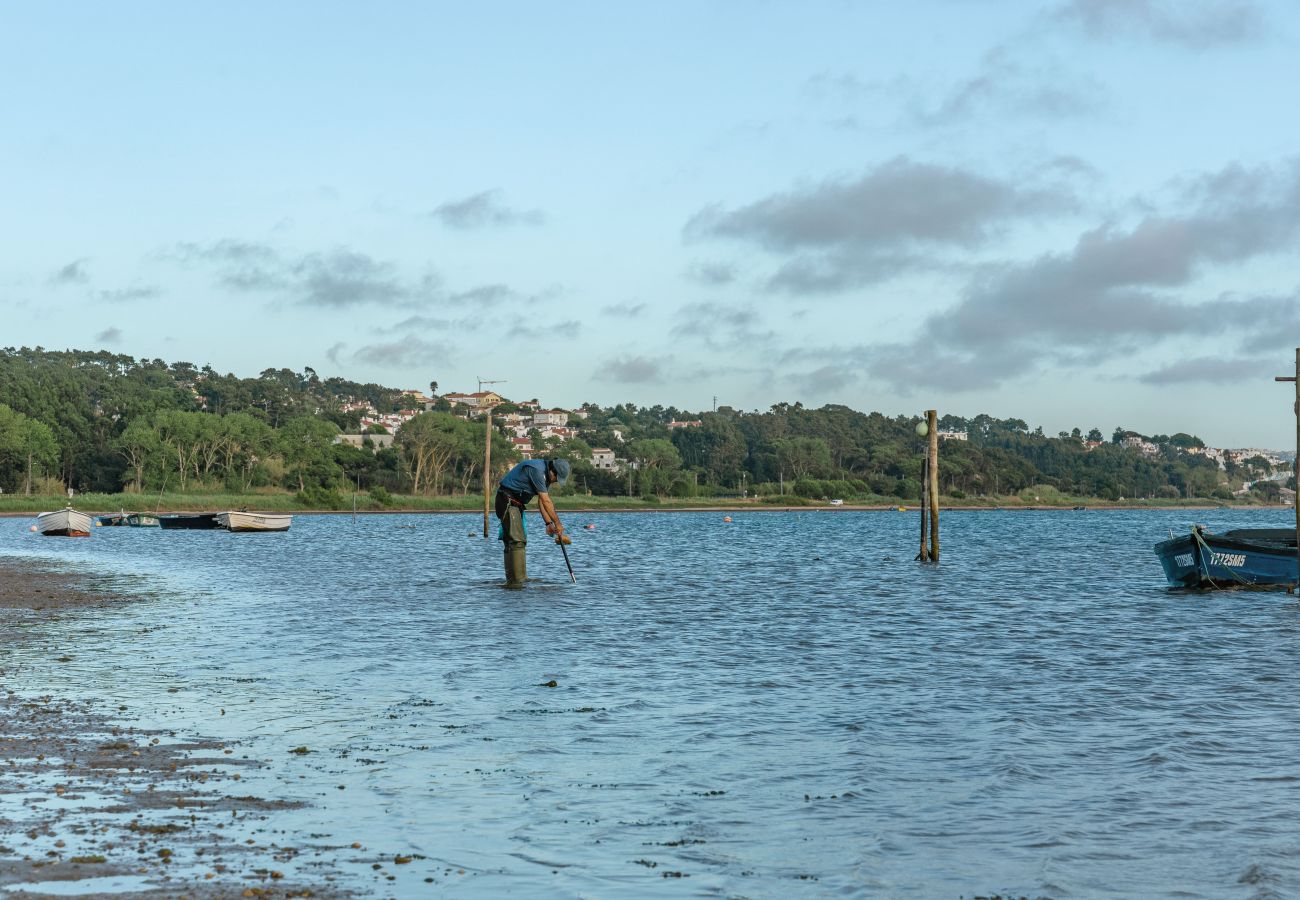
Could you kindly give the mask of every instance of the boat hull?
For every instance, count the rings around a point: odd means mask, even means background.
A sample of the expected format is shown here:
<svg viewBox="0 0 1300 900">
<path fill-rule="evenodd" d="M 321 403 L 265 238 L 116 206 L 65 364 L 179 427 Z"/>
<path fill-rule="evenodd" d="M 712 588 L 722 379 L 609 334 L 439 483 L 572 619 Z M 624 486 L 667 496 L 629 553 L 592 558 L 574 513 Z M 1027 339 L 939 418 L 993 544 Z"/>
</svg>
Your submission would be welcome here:
<svg viewBox="0 0 1300 900">
<path fill-rule="evenodd" d="M 159 517 L 158 524 L 163 530 L 216 530 L 222 528 L 218 522 L 216 513 L 203 513 L 201 514 L 173 514 Z"/>
<path fill-rule="evenodd" d="M 278 514 L 266 514 L 243 512 L 229 511 L 216 514 L 219 526 L 233 532 L 280 532 L 289 530 L 292 519 L 292 515 Z"/>
<path fill-rule="evenodd" d="M 74 537 L 89 537 L 94 524 L 92 517 L 69 507 L 61 510 L 42 513 L 37 516 L 35 527 L 37 531 L 45 536 Z"/>
<path fill-rule="evenodd" d="M 1202 530 L 1195 534 L 1185 535 L 1161 542 L 1154 549 L 1164 570 L 1167 581 L 1171 587 L 1188 588 L 1280 587 L 1297 584 L 1298 568 L 1294 532 L 1290 532 L 1289 542 L 1286 530 L 1227 533 L 1221 536 Z"/>
</svg>

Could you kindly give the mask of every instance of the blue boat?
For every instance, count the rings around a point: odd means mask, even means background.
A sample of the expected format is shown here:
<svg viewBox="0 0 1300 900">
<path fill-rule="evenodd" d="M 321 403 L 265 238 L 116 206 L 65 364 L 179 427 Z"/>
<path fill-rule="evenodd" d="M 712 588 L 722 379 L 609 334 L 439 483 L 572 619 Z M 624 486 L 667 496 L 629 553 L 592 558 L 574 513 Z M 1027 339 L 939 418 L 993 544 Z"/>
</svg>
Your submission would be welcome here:
<svg viewBox="0 0 1300 900">
<path fill-rule="evenodd" d="M 1180 588 L 1201 588 L 1270 587 L 1291 586 L 1297 584 L 1297 537 L 1295 529 L 1242 529 L 1216 534 L 1197 524 L 1187 535 L 1171 538 L 1156 545 L 1154 549 L 1160 560 L 1170 586 Z"/>
</svg>

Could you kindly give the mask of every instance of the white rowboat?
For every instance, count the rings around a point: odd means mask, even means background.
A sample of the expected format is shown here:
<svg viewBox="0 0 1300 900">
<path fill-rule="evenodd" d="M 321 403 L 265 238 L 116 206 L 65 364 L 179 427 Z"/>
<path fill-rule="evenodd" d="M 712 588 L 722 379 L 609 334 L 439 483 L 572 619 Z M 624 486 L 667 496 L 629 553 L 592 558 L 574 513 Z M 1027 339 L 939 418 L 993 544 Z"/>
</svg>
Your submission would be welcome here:
<svg viewBox="0 0 1300 900">
<path fill-rule="evenodd" d="M 287 531 L 290 527 L 293 516 L 285 514 L 264 514 L 239 511 L 227 511 L 216 514 L 219 527 L 234 532 L 272 532 Z"/>
<path fill-rule="evenodd" d="M 37 516 L 35 529 L 46 536 L 88 537 L 93 527 L 93 520 L 91 516 L 80 512 L 69 506 L 61 510 L 41 513 Z"/>
</svg>

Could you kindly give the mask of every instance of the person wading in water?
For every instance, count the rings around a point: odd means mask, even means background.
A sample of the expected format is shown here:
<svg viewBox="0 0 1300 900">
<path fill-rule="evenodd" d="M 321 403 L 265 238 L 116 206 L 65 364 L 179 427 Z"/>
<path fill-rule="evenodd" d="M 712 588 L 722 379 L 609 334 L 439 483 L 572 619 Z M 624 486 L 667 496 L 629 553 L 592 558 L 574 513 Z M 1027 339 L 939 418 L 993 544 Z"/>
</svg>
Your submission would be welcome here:
<svg viewBox="0 0 1300 900">
<path fill-rule="evenodd" d="M 526 552 L 527 536 L 523 512 L 528 503 L 536 496 L 540 513 L 546 525 L 547 534 L 554 537 L 557 543 L 569 544 L 570 540 L 565 534 L 548 491 L 551 485 L 564 486 L 570 472 L 570 464 L 564 459 L 537 459 L 524 461 L 514 466 L 501 480 L 495 499 L 495 511 L 500 523 L 499 539 L 504 543 L 504 562 L 507 585 L 522 585 L 526 580 Z"/>
</svg>

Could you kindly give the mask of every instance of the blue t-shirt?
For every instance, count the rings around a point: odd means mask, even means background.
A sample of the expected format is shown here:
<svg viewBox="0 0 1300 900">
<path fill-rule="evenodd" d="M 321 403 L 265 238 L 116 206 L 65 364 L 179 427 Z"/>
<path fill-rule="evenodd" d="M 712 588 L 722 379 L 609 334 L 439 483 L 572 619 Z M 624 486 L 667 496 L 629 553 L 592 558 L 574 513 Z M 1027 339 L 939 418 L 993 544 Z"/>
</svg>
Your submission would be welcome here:
<svg viewBox="0 0 1300 900">
<path fill-rule="evenodd" d="M 522 503 L 527 504 L 536 494 L 548 492 L 546 478 L 547 464 L 545 460 L 525 460 L 513 467 L 501 481 L 500 486 L 515 495 Z"/>
</svg>

